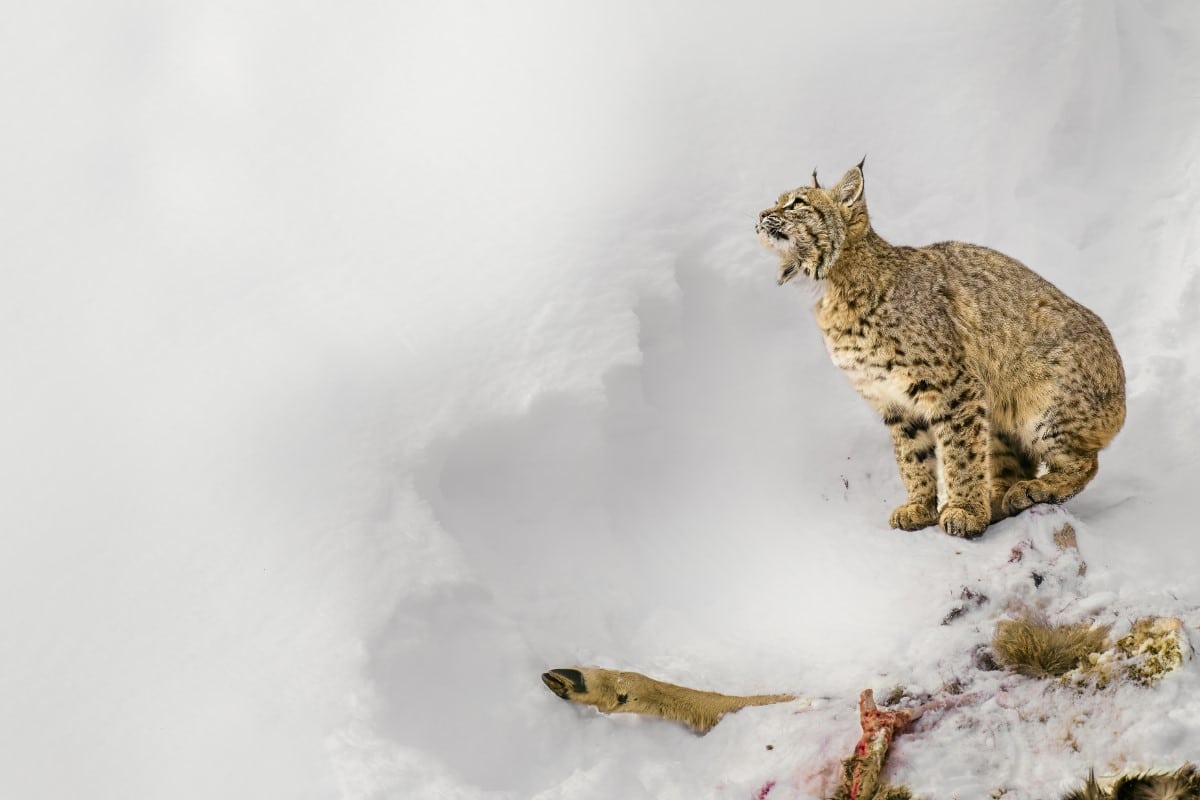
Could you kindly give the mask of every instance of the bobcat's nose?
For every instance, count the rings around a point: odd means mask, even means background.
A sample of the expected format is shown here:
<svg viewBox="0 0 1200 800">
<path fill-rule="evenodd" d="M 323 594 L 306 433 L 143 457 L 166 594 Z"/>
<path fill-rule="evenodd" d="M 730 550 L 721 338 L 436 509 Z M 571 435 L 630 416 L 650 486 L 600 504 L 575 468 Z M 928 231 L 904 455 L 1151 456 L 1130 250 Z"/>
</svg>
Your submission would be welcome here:
<svg viewBox="0 0 1200 800">
<path fill-rule="evenodd" d="M 771 211 L 767 211 L 762 213 L 755 227 L 757 233 L 766 233 L 777 239 L 787 238 L 782 233 L 783 221 Z"/>
</svg>

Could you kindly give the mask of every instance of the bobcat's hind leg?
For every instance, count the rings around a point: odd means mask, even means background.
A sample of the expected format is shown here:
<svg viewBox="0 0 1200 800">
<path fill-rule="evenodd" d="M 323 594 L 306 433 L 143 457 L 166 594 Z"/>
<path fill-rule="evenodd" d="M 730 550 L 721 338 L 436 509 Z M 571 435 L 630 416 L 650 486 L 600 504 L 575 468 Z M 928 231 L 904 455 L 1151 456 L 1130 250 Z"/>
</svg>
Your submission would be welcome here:
<svg viewBox="0 0 1200 800">
<path fill-rule="evenodd" d="M 1002 510 L 1011 515 L 1018 513 L 1036 503 L 1062 504 L 1081 491 L 1098 472 L 1098 452 L 1111 440 L 1123 419 L 1123 405 L 1112 408 L 1082 408 L 1063 403 L 1054 403 L 1053 411 L 1045 413 L 1030 430 L 1030 438 L 1024 443 L 1036 460 L 1044 462 L 1048 469 L 1042 476 L 1016 482 L 1007 491 L 1002 502 Z"/>
<path fill-rule="evenodd" d="M 1018 481 L 1009 488 L 1003 498 L 1001 507 L 1006 515 L 1016 514 L 1037 503 L 1060 504 L 1079 493 L 1098 472 L 1098 458 L 1095 452 L 1083 453 L 1057 450 L 1047 453 L 1045 457 L 1049 470 L 1039 478 Z"/>
<path fill-rule="evenodd" d="M 883 416 L 892 436 L 895 459 L 908 496 L 906 503 L 891 511 L 889 522 L 891 527 L 906 530 L 918 530 L 937 523 L 936 445 L 927 421 L 905 416 L 898 412 L 890 412 Z"/>
<path fill-rule="evenodd" d="M 1038 462 L 1016 437 L 1006 432 L 992 430 L 989 459 L 991 523 L 995 523 L 1009 516 L 1011 512 L 1005 507 L 1004 500 L 1008 491 L 1017 481 L 1028 481 L 1035 478 L 1038 470 Z"/>
</svg>

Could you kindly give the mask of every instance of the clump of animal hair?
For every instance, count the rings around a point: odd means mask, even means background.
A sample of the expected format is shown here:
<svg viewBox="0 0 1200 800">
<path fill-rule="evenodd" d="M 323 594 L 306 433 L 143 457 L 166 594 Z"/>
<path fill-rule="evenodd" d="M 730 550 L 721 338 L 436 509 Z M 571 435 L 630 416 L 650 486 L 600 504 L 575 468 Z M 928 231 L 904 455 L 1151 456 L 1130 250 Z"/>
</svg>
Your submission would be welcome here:
<svg viewBox="0 0 1200 800">
<path fill-rule="evenodd" d="M 1094 626 L 1087 623 L 1053 624 L 1041 615 L 1029 614 L 1017 619 L 1005 620 L 998 623 L 992 644 L 998 662 L 1007 669 L 1022 675 L 1041 678 L 1059 677 L 1076 668 L 1092 654 L 1102 651 L 1108 646 L 1109 625 Z"/>
<path fill-rule="evenodd" d="M 861 765 L 862 758 L 854 754 L 843 761 L 843 775 L 841 783 L 830 800 L 914 800 L 914 794 L 905 786 L 887 784 L 882 780 L 882 759 L 876 764 L 871 764 L 868 769 L 857 774 L 857 785 L 855 769 Z M 855 785 L 860 787 L 866 785 L 866 789 L 858 794 L 853 794 Z"/>
<path fill-rule="evenodd" d="M 1084 786 L 1065 795 L 1061 800 L 1200 800 L 1200 775 L 1193 764 L 1184 764 L 1181 768 L 1171 773 L 1148 772 L 1122 775 L 1106 787 L 1096 780 L 1094 773 L 1090 775 Z"/>
</svg>

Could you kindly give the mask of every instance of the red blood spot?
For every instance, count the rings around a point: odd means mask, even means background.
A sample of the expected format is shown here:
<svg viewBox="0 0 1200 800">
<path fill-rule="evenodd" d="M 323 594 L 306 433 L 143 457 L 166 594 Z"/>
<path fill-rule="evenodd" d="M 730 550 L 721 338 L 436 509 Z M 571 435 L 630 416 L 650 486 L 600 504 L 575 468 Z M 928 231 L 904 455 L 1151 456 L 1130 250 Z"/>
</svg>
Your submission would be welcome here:
<svg viewBox="0 0 1200 800">
<path fill-rule="evenodd" d="M 764 800 L 776 784 L 776 780 L 768 780 L 758 792 L 755 797 L 755 800 Z"/>
</svg>

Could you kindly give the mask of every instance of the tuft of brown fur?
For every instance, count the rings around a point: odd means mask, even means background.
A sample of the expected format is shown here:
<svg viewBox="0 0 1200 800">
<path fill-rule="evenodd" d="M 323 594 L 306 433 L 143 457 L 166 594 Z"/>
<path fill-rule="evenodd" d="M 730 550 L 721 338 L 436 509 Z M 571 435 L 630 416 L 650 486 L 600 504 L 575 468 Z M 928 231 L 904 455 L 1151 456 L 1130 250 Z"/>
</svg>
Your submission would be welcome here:
<svg viewBox="0 0 1200 800">
<path fill-rule="evenodd" d="M 909 497 L 888 518 L 892 527 L 913 530 L 939 523 L 948 534 L 975 537 L 990 524 L 1039 503 L 1062 503 L 1083 489 L 1098 471 L 1098 454 L 1122 427 L 1125 417 L 1125 375 L 1108 329 L 1096 315 L 1014 259 L 988 248 L 952 241 L 917 248 L 892 246 L 873 230 L 866 205 L 862 165 L 851 168 L 834 187 L 805 186 L 782 194 L 773 206 L 760 212 L 757 228 L 762 243 L 780 255 L 779 284 L 802 274 L 814 280 L 822 291 L 814 311 L 830 356 L 890 428 L 895 458 Z M 947 488 L 946 506 L 938 508 L 937 469 L 939 459 Z"/>
<path fill-rule="evenodd" d="M 998 662 L 1011 671 L 1032 677 L 1059 677 L 1076 668 L 1092 654 L 1102 652 L 1107 646 L 1109 626 L 1093 626 L 1086 623 L 1064 624 L 1053 624 L 1041 617 L 1032 615 L 1017 619 L 1000 621 L 997 625 L 992 644 Z"/>
<path fill-rule="evenodd" d="M 1107 788 L 1100 785 L 1093 772 L 1082 787 L 1065 795 L 1061 800 L 1200 800 L 1200 775 L 1192 764 L 1184 764 L 1180 769 L 1169 773 L 1146 772 L 1120 776 Z"/>
<path fill-rule="evenodd" d="M 605 713 L 636 713 L 681 722 L 699 734 L 707 733 L 724 715 L 748 706 L 759 706 L 791 701 L 796 697 L 789 694 L 734 696 L 688 688 L 657 680 L 639 673 L 595 668 L 566 667 L 552 669 L 542 675 L 542 681 L 554 694 L 569 701 L 592 706 Z"/>
</svg>

